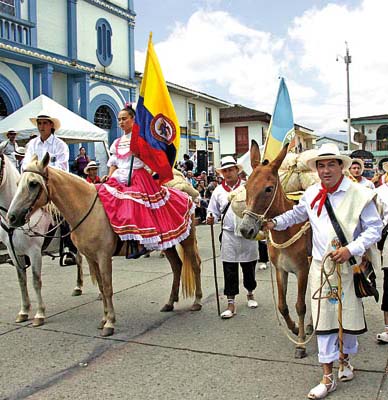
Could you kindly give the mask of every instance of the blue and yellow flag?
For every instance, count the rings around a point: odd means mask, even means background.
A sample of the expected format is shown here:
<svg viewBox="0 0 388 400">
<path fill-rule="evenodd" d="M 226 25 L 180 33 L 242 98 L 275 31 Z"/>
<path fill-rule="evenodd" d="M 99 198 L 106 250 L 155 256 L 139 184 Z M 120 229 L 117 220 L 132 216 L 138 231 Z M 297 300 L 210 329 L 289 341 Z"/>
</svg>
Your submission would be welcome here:
<svg viewBox="0 0 388 400">
<path fill-rule="evenodd" d="M 180 143 L 180 127 L 162 72 L 159 62 L 152 43 L 152 34 L 150 34 L 148 45 L 145 67 L 141 85 L 139 98 L 137 104 L 135 122 L 132 130 L 131 147 L 131 151 L 136 155 L 155 172 L 159 174 L 159 180 L 161 184 L 167 182 L 173 178 L 173 174 L 172 169 L 175 163 Z"/>
<path fill-rule="evenodd" d="M 263 153 L 262 160 L 266 159 L 270 161 L 275 159 L 285 144 L 290 142 L 295 134 L 293 116 L 293 114 L 289 94 L 286 84 L 283 78 L 281 79 L 274 110 L 270 123 Z"/>
</svg>

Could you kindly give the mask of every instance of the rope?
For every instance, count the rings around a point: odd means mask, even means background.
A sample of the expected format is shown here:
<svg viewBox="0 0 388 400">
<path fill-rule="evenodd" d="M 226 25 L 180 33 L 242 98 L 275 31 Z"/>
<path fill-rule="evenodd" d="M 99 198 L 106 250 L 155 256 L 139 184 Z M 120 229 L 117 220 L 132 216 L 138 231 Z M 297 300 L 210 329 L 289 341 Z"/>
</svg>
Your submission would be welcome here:
<svg viewBox="0 0 388 400">
<path fill-rule="evenodd" d="M 278 244 L 273 241 L 272 234 L 269 230 L 269 233 L 268 238 L 271 245 L 275 248 L 279 249 L 283 249 L 288 247 L 294 243 L 305 234 L 310 227 L 311 226 L 309 221 L 307 221 L 297 233 L 288 240 L 286 242 Z"/>
<path fill-rule="evenodd" d="M 278 323 L 286 337 L 293 343 L 298 346 L 304 346 L 308 344 L 314 336 L 316 332 L 320 317 L 321 305 L 321 300 L 330 298 L 335 296 L 341 305 L 341 318 L 339 318 L 340 329 L 342 329 L 342 299 L 338 296 L 338 292 L 334 291 L 329 281 L 329 277 L 334 274 L 335 270 L 338 272 L 337 264 L 335 264 L 327 274 L 324 268 L 324 265 L 327 259 L 331 254 L 331 252 L 325 255 L 321 263 L 321 283 L 320 287 L 316 290 L 312 297 L 313 300 L 318 300 L 318 304 L 317 319 L 312 333 L 309 339 L 302 342 L 297 341 L 289 334 L 288 329 L 284 325 L 279 315 L 279 311 L 276 302 L 275 293 L 275 289 L 273 277 L 273 272 L 271 267 L 271 274 L 272 296 L 274 306 L 275 310 L 275 315 L 277 319 Z M 326 296 L 322 296 L 322 290 L 326 282 L 329 286 L 331 295 Z M 269 259 L 270 265 L 276 270 L 276 268 Z M 341 275 L 339 270 L 339 279 L 341 279 Z M 342 337 L 338 340 L 340 340 L 340 347 L 341 345 Z M 319 291 L 319 295 L 317 298 L 316 296 Z M 325 280 L 323 280 L 323 276 L 325 276 Z M 341 293 L 342 291 L 342 284 L 341 286 Z"/>
</svg>

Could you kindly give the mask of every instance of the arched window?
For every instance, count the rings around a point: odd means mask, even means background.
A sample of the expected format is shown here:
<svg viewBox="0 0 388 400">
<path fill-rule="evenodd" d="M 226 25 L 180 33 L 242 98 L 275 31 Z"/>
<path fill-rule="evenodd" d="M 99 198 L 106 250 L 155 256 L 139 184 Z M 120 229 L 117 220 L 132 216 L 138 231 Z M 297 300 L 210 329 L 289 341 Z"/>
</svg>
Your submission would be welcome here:
<svg viewBox="0 0 388 400">
<path fill-rule="evenodd" d="M 376 136 L 377 136 L 377 150 L 388 150 L 388 125 L 383 125 L 378 128 Z"/>
<path fill-rule="evenodd" d="M 7 109 L 5 102 L 1 96 L 0 97 L 0 120 L 4 119 L 8 114 Z"/>
<path fill-rule="evenodd" d="M 97 40 L 97 48 L 96 53 L 98 60 L 100 64 L 106 67 L 110 65 L 113 58 L 111 44 L 112 30 L 110 25 L 106 19 L 101 18 L 96 22 Z"/>
<path fill-rule="evenodd" d="M 112 119 L 110 107 L 103 105 L 96 110 L 94 118 L 94 124 L 100 128 L 102 129 L 109 130 L 112 128 Z"/>
</svg>

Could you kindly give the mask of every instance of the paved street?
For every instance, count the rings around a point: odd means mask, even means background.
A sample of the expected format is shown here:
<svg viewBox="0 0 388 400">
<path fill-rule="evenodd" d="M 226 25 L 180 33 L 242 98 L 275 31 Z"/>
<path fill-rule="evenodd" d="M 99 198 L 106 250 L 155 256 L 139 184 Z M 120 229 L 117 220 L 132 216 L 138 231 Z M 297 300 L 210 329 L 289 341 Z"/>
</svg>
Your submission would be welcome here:
<svg viewBox="0 0 388 400">
<path fill-rule="evenodd" d="M 100 338 L 97 326 L 102 314 L 102 304 L 97 298 L 97 288 L 92 285 L 85 262 L 85 281 L 84 294 L 80 297 L 70 296 L 76 279 L 74 267 L 59 268 L 58 262 L 45 257 L 43 272 L 43 293 L 47 308 L 47 322 L 42 328 L 32 328 L 31 321 L 21 324 L 13 323 L 19 308 L 19 289 L 14 268 L 6 264 L 0 265 L 0 279 L 2 283 L 0 298 L 0 346 L 1 352 L 0 377 L 0 399 L 161 399 L 262 399 L 304 399 L 309 389 L 318 383 L 322 372 L 317 361 L 317 351 L 315 338 L 307 345 L 308 357 L 302 360 L 294 360 L 294 348 L 277 324 L 272 298 L 270 270 L 257 271 L 258 288 L 255 294 L 260 306 L 255 310 L 249 310 L 246 306 L 244 290 L 238 298 L 238 314 L 231 320 L 224 321 L 217 318 L 209 226 L 198 226 L 200 253 L 202 258 L 203 310 L 195 313 L 188 311 L 191 299 L 181 299 L 173 313 L 160 313 L 159 310 L 168 298 L 172 277 L 167 261 L 154 252 L 150 258 L 136 261 L 114 259 L 114 302 L 117 315 L 116 334 L 108 339 Z M 388 347 L 375 342 L 374 336 L 383 326 L 382 313 L 373 300 L 368 299 L 365 303 L 369 333 L 360 337 L 360 354 L 353 359 L 356 371 L 355 381 L 340 384 L 328 399 L 352 399 L 379 400 L 388 399 L 387 363 Z M 289 288 L 289 307 L 294 316 L 295 280 L 292 276 Z M 218 259 L 218 277 L 221 294 L 223 285 L 221 264 Z M 35 308 L 37 302 L 29 279 L 31 299 Z M 221 295 L 221 306 L 225 305 L 225 299 Z M 382 279 L 379 271 L 380 288 Z"/>
</svg>

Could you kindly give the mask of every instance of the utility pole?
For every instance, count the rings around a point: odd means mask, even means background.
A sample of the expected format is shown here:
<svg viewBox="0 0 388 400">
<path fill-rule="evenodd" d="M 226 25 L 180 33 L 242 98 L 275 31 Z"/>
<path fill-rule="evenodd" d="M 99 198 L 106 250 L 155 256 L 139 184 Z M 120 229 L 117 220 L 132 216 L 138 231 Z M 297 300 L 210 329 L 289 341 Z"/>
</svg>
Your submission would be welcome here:
<svg viewBox="0 0 388 400">
<path fill-rule="evenodd" d="M 349 65 L 351 62 L 351 57 L 349 53 L 349 50 L 347 41 L 345 41 L 346 49 L 346 54 L 344 58 L 344 61 L 346 65 L 347 86 L 347 114 L 348 134 L 348 151 L 352 150 L 351 149 L 351 130 L 350 109 L 350 94 L 349 73 Z"/>
</svg>

